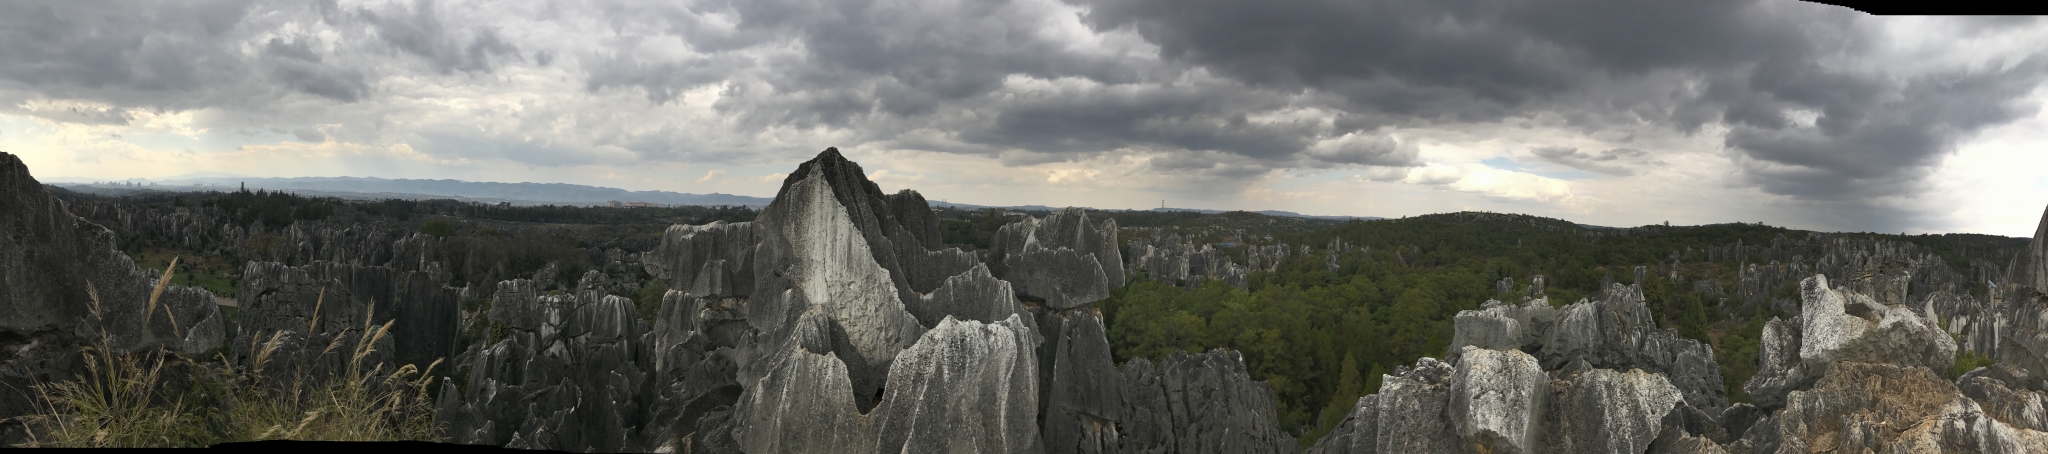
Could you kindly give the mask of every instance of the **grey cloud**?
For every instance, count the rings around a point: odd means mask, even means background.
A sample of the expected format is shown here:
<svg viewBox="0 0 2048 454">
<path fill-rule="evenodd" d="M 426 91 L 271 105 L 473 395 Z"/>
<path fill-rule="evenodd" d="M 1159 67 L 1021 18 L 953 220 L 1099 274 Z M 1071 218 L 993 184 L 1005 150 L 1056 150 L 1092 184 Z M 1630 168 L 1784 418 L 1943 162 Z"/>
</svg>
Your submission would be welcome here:
<svg viewBox="0 0 2048 454">
<path fill-rule="evenodd" d="M 1335 139 L 1325 143 L 1309 147 L 1307 154 L 1311 159 L 1332 164 L 1352 164 L 1374 166 L 1408 167 L 1421 165 L 1418 149 L 1412 144 L 1405 144 L 1390 137 L 1370 135 Z"/>
<path fill-rule="evenodd" d="M 500 38 L 495 28 L 481 26 L 470 29 L 465 33 L 449 29 L 441 20 L 433 0 L 417 0 L 409 10 L 397 9 L 381 12 L 364 7 L 349 12 L 345 17 L 367 23 L 375 27 L 379 38 L 390 47 L 425 59 L 431 67 L 442 73 L 454 71 L 475 72 L 488 72 L 494 69 L 497 62 L 504 60 L 523 60 L 516 47 Z M 462 43 L 464 34 L 469 35 L 467 44 Z"/>
<path fill-rule="evenodd" d="M 1661 165 L 1661 161 L 1643 159 L 1648 153 L 1644 151 L 1631 148 L 1616 148 L 1600 152 L 1596 154 L 1581 152 L 1575 147 L 1554 147 L 1531 147 L 1530 152 L 1545 161 L 1587 171 L 1616 176 L 1634 176 L 1637 172 L 1631 165 L 1640 164 Z"/>
<path fill-rule="evenodd" d="M 295 138 L 303 142 L 319 143 L 326 140 L 326 134 L 314 128 L 299 128 L 291 131 Z"/>
<path fill-rule="evenodd" d="M 250 1 L 210 1 L 178 4 L 80 1 L 47 3 L 27 2 L 0 2 L 0 43 L 0 63 L 0 79 L 35 88 L 42 96 L 75 97 L 108 92 L 121 92 L 142 104 L 175 108 L 189 106 L 190 95 L 242 78 L 240 59 L 218 41 L 248 13 Z"/>
<path fill-rule="evenodd" d="M 1868 55 L 1884 32 L 1853 10 L 1793 2 L 1619 2 L 1572 0 L 1524 2 L 1347 0 L 1312 0 L 1254 3 L 1219 0 L 1071 1 L 1089 8 L 1085 21 L 1097 31 L 1130 30 L 1159 46 L 1166 60 L 1206 68 L 1256 87 L 1324 93 L 1326 105 L 1348 112 L 1335 133 L 1392 125 L 1428 125 L 1491 121 L 1540 113 L 1558 113 L 1574 128 L 1590 133 L 1645 122 L 1692 134 L 1715 122 L 1730 127 L 1725 144 L 1745 161 L 1743 177 L 1769 193 L 1852 204 L 1909 190 L 1970 133 L 2032 114 L 2038 107 L 2019 103 L 2048 73 L 2032 60 L 2006 69 L 1949 72 L 1905 80 L 1886 69 L 1868 70 L 1856 65 L 1819 65 L 1820 60 Z M 1552 151 L 1545 160 L 1614 176 L 1635 173 L 1615 155 Z M 1811 127 L 1787 122 L 1787 110 L 1818 112 Z M 2039 21 L 1992 19 L 1981 28 L 2034 26 Z"/>
<path fill-rule="evenodd" d="M 339 68 L 323 64 L 323 57 L 311 47 L 312 38 L 305 36 L 291 42 L 274 36 L 264 47 L 265 63 L 269 67 L 270 79 L 294 90 L 343 102 L 356 102 L 369 93 L 370 89 L 366 75 L 360 70 L 349 68 Z"/>
<path fill-rule="evenodd" d="M 1914 190 L 1916 182 L 1951 152 L 1956 142 L 1974 132 L 2038 111 L 2039 106 L 2025 100 L 2027 94 L 2040 85 L 2048 71 L 2048 62 L 2034 56 L 2003 70 L 1953 71 L 1915 77 L 1874 92 L 1873 96 L 1832 99 L 1801 99 L 1783 104 L 1820 110 L 1813 127 L 1757 120 L 1735 122 L 1725 141 L 1748 158 L 1772 164 L 1768 166 L 1750 165 L 1749 178 L 1771 193 L 1829 198 L 1890 196 Z M 1802 84 L 1823 85 L 1836 81 L 1793 80 L 1783 92 L 1796 94 L 1821 88 Z M 1872 80 L 1861 85 L 1888 84 Z"/>
</svg>

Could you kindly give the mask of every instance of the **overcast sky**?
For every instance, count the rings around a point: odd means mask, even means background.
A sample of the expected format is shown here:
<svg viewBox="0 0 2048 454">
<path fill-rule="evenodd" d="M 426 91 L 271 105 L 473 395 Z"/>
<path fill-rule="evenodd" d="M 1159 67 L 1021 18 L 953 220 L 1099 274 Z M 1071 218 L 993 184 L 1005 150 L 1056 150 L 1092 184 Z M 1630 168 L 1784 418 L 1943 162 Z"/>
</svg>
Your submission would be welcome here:
<svg viewBox="0 0 2048 454">
<path fill-rule="evenodd" d="M 1318 215 L 1398 216 L 1469 210 L 1525 213 L 1614 226 L 1748 222 L 1834 231 L 1971 232 L 2031 237 L 2048 201 L 2048 89 L 2048 22 L 2033 19 L 1875 17 L 1836 7 L 1787 1 L 1580 1 L 859 0 L 367 2 L 0 2 L 0 149 L 21 155 L 38 177 L 159 178 L 205 172 L 251 176 L 358 176 L 573 183 L 634 189 L 772 196 L 785 172 L 829 146 L 839 147 L 886 190 L 917 189 L 931 199 L 974 204 L 1287 210 Z"/>
</svg>

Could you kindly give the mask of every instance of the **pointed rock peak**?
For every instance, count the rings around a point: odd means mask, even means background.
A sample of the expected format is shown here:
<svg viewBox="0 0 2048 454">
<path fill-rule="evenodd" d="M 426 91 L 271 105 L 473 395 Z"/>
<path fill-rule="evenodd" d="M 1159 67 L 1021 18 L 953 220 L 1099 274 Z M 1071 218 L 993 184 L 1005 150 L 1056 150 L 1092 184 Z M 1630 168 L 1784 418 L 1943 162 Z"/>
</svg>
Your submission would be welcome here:
<svg viewBox="0 0 2048 454">
<path fill-rule="evenodd" d="M 2040 243 L 2048 239 L 2048 209 L 2044 209 L 2044 213 L 2038 226 L 2034 238 L 2034 243 Z"/>
<path fill-rule="evenodd" d="M 21 191 L 31 187 L 40 187 L 40 183 L 36 181 L 23 161 L 17 156 L 4 152 L 0 152 L 0 190 Z"/>
</svg>

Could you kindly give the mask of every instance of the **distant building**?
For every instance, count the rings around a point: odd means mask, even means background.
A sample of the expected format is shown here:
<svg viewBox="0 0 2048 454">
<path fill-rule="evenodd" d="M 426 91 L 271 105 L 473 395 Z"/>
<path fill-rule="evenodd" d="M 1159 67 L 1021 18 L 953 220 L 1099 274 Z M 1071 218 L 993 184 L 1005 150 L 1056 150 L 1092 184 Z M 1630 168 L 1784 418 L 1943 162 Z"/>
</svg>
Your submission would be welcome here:
<svg viewBox="0 0 2048 454">
<path fill-rule="evenodd" d="M 611 200 L 606 203 L 610 207 L 617 208 L 623 206 L 622 202 L 615 200 Z"/>
<path fill-rule="evenodd" d="M 626 207 L 639 208 L 652 208 L 660 206 L 653 203 L 646 202 L 636 201 L 634 202 L 627 202 L 624 204 Z"/>
</svg>

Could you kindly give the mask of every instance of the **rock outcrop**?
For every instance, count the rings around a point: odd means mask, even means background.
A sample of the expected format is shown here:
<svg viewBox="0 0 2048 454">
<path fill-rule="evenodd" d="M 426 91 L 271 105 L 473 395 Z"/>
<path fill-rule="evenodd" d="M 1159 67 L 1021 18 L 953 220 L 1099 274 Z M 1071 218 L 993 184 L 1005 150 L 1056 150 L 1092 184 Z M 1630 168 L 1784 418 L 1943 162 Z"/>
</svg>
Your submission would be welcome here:
<svg viewBox="0 0 2048 454">
<path fill-rule="evenodd" d="M 1072 308 L 1107 298 L 1109 289 L 1122 287 L 1125 283 L 1123 260 L 1117 246 L 1117 228 L 1113 218 L 1098 225 L 1090 223 L 1084 210 L 1069 208 L 1042 218 L 1029 218 L 1003 226 L 995 234 L 989 255 L 990 271 L 997 277 L 1015 284 L 1021 296 L 1045 302 L 1049 306 L 1060 309 Z"/>
<path fill-rule="evenodd" d="M 437 415 L 452 442 L 467 444 L 488 444 L 534 449 L 569 449 L 607 452 L 652 450 L 642 429 L 648 426 L 649 374 L 645 369 L 647 326 L 637 318 L 633 301 L 606 294 L 596 285 L 601 274 L 591 270 L 578 291 L 567 295 L 545 295 L 534 280 L 514 280 L 501 283 L 485 315 L 504 336 L 487 345 L 477 345 L 463 355 L 467 359 L 468 383 L 443 382 Z"/>
<path fill-rule="evenodd" d="M 1155 230 L 1151 236 L 1133 239 L 1125 256 L 1129 258 L 1131 271 L 1148 273 L 1151 279 L 1169 283 L 1178 282 L 1188 288 L 1194 288 L 1209 280 L 1219 280 L 1233 287 L 1246 288 L 1248 269 L 1232 262 L 1227 255 L 1207 244 L 1197 245 L 1186 241 L 1176 234 L 1170 234 Z M 1262 264 L 1274 267 L 1287 251 L 1285 245 L 1278 245 L 1280 257 L 1272 259 L 1260 259 Z"/>
<path fill-rule="evenodd" d="M 1614 284 L 1601 301 L 1584 301 L 1553 309 L 1545 298 L 1530 299 L 1517 306 L 1489 300 L 1481 310 L 1459 312 L 1454 319 L 1453 353 L 1466 346 L 1495 350 L 1520 350 L 1532 352 L 1545 370 L 1559 370 L 1578 363 L 1584 367 L 1623 370 L 1638 369 L 1666 376 L 1682 392 L 1688 405 L 1713 416 L 1728 405 L 1718 365 L 1714 362 L 1712 348 L 1695 340 L 1678 337 L 1674 331 L 1656 328 L 1638 286 Z"/>
<path fill-rule="evenodd" d="M 149 302 L 162 274 L 142 269 L 118 249 L 112 231 L 74 216 L 33 177 L 23 162 L 12 154 L 0 153 L 0 314 L 0 376 L 0 388 L 28 391 L 34 383 L 69 380 L 85 372 L 79 354 L 85 346 L 104 344 L 118 352 L 164 349 L 199 355 L 221 348 L 226 336 L 224 318 L 207 290 L 166 284 L 152 308 Z M 0 419 L 27 414 L 32 410 L 24 392 L 0 392 Z M 0 426 L 0 442 L 17 442 L 22 433 L 17 422 Z"/>
<path fill-rule="evenodd" d="M 1213 350 L 1197 355 L 1175 352 L 1156 365 L 1142 358 L 1129 361 L 1121 369 L 1119 391 L 1124 400 L 1119 441 L 1121 452 L 1235 453 L 1286 453 L 1295 451 L 1296 441 L 1278 427 L 1272 391 L 1267 384 L 1250 380 L 1238 353 L 1224 350 Z"/>
<path fill-rule="evenodd" d="M 1761 342 L 1759 373 L 1744 387 L 1759 406 L 1769 408 L 1779 405 L 1787 392 L 1807 387 L 1827 373 L 1832 364 L 1843 361 L 1898 364 L 1943 371 L 1953 364 L 1956 346 L 1952 338 L 1904 306 L 1884 305 L 1867 296 L 1852 290 L 1830 288 L 1826 276 L 1815 276 L 1801 282 L 1803 310 L 1797 322 L 1775 319 L 1766 325 Z"/>
<path fill-rule="evenodd" d="M 242 272 L 243 289 L 237 300 L 241 315 L 232 347 L 238 358 L 247 360 L 270 336 L 285 332 L 284 338 L 317 343 L 338 338 L 358 339 L 364 330 L 390 322 L 389 345 L 379 347 L 379 357 L 424 367 L 436 361 L 453 361 L 457 347 L 460 318 L 455 289 L 441 284 L 450 279 L 433 264 L 421 271 L 399 271 L 383 266 L 361 266 L 318 261 L 297 268 L 273 262 L 250 262 Z M 338 356 L 326 360 L 317 375 L 331 373 L 344 366 Z"/>
</svg>

